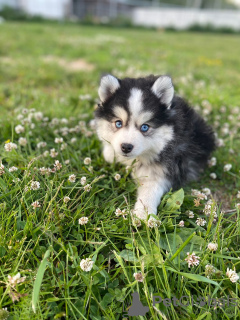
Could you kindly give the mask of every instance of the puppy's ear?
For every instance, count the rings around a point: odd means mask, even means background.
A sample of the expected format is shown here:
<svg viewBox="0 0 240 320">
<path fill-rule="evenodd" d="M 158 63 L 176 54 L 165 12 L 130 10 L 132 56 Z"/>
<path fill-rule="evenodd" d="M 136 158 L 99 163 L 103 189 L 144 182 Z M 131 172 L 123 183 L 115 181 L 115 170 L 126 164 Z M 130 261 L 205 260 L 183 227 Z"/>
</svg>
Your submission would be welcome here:
<svg viewBox="0 0 240 320">
<path fill-rule="evenodd" d="M 120 88 L 120 84 L 118 79 L 111 75 L 107 75 L 103 77 L 102 76 L 98 92 L 99 96 L 101 101 L 104 102 L 113 95 L 118 88 Z"/>
<path fill-rule="evenodd" d="M 168 108 L 170 108 L 174 94 L 174 89 L 171 78 L 168 76 L 160 76 L 154 83 L 151 89 L 154 94 L 160 99 L 161 103 L 167 105 Z"/>
</svg>

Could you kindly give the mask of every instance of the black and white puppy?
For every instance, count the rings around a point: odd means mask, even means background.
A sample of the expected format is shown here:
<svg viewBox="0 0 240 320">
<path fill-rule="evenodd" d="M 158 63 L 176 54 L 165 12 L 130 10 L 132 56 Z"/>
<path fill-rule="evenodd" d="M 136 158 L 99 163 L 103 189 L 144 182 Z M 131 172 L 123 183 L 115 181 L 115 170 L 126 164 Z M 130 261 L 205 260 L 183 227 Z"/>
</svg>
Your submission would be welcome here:
<svg viewBox="0 0 240 320">
<path fill-rule="evenodd" d="M 102 78 L 98 92 L 101 101 L 95 114 L 97 131 L 98 136 L 103 143 L 103 156 L 107 162 L 117 161 L 127 165 L 133 164 L 132 176 L 138 183 L 137 199 L 133 212 L 139 219 L 146 219 L 147 214 L 157 214 L 157 208 L 164 193 L 171 189 L 176 190 L 189 181 L 196 179 L 207 163 L 210 153 L 214 150 L 215 140 L 213 131 L 197 113 L 179 96 L 174 95 L 174 89 L 171 78 L 167 76 L 150 76 L 143 78 L 126 78 L 121 80 L 111 75 L 107 75 Z"/>
</svg>

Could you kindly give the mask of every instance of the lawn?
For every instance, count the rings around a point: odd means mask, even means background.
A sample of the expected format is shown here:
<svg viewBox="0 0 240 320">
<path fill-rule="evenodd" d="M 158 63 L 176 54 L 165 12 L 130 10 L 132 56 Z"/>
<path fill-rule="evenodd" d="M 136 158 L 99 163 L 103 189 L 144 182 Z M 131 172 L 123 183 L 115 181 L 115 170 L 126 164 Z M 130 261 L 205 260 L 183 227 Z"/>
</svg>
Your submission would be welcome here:
<svg viewBox="0 0 240 320">
<path fill-rule="evenodd" d="M 64 23 L 4 23 L 0 24 L 0 231 L 0 320 L 87 319 L 96 320 L 127 319 L 132 301 L 132 294 L 137 292 L 142 303 L 148 310 L 145 316 L 129 316 L 132 319 L 240 319 L 239 281 L 240 271 L 239 225 L 240 201 L 240 46 L 239 35 L 164 32 L 160 30 L 121 29 Z M 98 101 L 97 90 L 100 78 L 103 73 L 111 73 L 120 78 L 128 76 L 136 77 L 151 74 L 168 74 L 172 76 L 176 93 L 184 97 L 213 127 L 217 135 L 219 145 L 200 180 L 174 193 L 170 192 L 163 198 L 158 210 L 159 223 L 157 227 L 142 221 L 140 227 L 133 224 L 130 213 L 135 201 L 136 187 L 131 179 L 129 170 L 117 163 L 110 165 L 105 162 L 101 153 L 101 145 L 94 131 L 94 109 Z"/>
</svg>

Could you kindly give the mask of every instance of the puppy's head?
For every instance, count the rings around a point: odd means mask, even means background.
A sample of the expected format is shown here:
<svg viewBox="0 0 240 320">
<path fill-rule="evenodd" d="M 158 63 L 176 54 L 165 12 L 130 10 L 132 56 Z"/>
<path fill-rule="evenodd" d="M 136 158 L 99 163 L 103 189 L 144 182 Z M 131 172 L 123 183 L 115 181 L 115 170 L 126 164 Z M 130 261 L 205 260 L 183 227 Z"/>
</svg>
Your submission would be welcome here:
<svg viewBox="0 0 240 320">
<path fill-rule="evenodd" d="M 100 139 L 111 144 L 116 154 L 133 159 L 140 156 L 158 155 L 173 137 L 173 128 L 169 123 L 168 119 L 174 93 L 173 85 L 170 77 L 166 76 L 161 76 L 157 77 L 153 76 L 135 79 L 131 78 L 126 78 L 122 80 L 118 79 L 111 75 L 106 75 L 101 80 L 100 86 L 98 91 L 101 103 L 96 111 L 96 116 L 97 132 Z"/>
</svg>

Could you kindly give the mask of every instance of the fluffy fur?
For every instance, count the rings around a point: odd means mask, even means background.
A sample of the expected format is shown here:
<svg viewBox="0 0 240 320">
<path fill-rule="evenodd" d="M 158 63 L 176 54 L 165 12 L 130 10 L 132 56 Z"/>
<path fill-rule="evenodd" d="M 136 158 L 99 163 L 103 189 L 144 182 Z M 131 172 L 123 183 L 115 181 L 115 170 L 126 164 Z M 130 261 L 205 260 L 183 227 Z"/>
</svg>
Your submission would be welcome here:
<svg viewBox="0 0 240 320">
<path fill-rule="evenodd" d="M 215 146 L 214 135 L 212 130 L 198 114 L 181 98 L 175 95 L 171 78 L 167 76 L 151 76 L 136 79 L 132 78 L 118 79 L 110 75 L 102 77 L 99 89 L 99 96 L 101 101 L 95 113 L 98 136 L 103 143 L 103 154 L 106 161 L 111 163 L 115 160 L 130 166 L 134 161 L 132 174 L 138 185 L 137 200 L 133 211 L 139 219 L 145 219 L 148 214 L 157 214 L 157 208 L 160 202 L 162 195 L 171 189 L 178 189 L 187 182 L 198 178 Z M 148 128 L 146 132 L 141 131 Z"/>
</svg>

